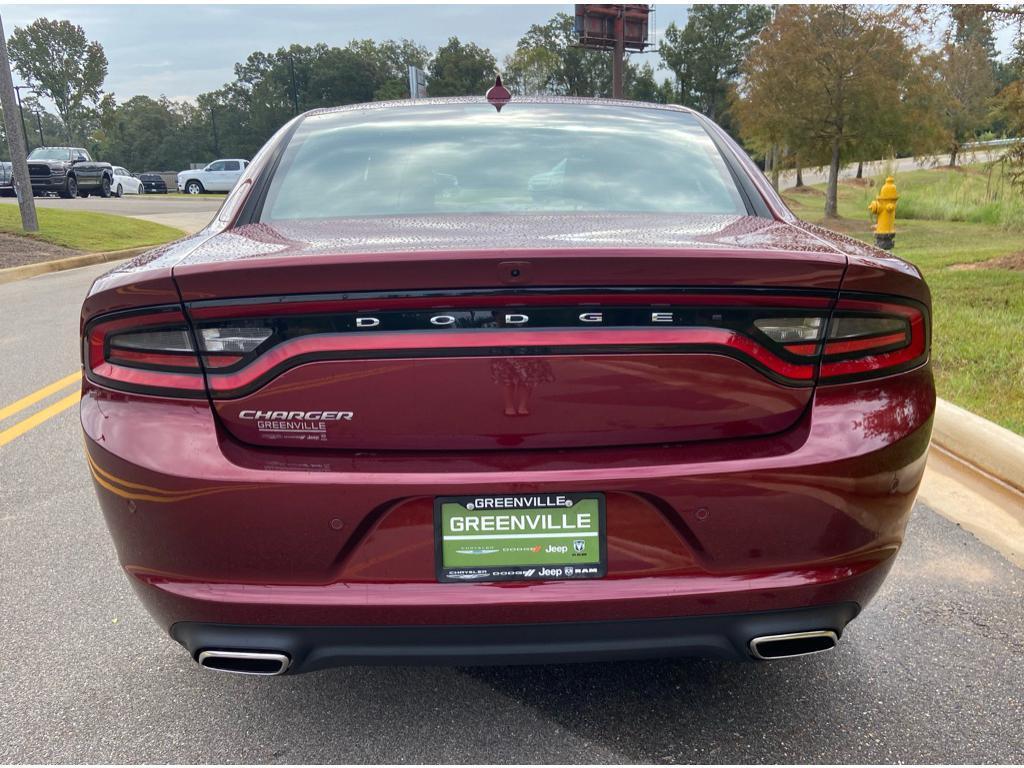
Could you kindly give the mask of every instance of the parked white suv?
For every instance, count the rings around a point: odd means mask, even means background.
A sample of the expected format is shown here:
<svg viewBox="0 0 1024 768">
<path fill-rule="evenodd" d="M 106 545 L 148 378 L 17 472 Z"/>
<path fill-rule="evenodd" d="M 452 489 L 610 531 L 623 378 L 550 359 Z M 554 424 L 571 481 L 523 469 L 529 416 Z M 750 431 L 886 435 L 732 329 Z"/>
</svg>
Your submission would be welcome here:
<svg viewBox="0 0 1024 768">
<path fill-rule="evenodd" d="M 220 159 L 211 163 L 204 168 L 179 172 L 177 176 L 177 187 L 180 192 L 196 195 L 206 192 L 229 192 L 237 183 L 249 161 L 240 159 Z"/>
</svg>

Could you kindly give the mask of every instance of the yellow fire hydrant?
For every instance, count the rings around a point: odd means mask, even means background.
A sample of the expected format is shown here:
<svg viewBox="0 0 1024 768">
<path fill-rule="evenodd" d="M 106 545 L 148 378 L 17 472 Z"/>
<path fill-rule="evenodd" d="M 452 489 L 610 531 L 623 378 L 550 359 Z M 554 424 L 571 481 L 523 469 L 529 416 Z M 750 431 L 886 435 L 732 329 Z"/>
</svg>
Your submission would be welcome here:
<svg viewBox="0 0 1024 768">
<path fill-rule="evenodd" d="M 894 247 L 895 233 L 895 213 L 899 196 L 892 176 L 888 176 L 877 197 L 869 204 L 868 208 L 872 215 L 876 217 L 875 232 L 876 245 L 881 249 L 890 250 Z"/>
</svg>

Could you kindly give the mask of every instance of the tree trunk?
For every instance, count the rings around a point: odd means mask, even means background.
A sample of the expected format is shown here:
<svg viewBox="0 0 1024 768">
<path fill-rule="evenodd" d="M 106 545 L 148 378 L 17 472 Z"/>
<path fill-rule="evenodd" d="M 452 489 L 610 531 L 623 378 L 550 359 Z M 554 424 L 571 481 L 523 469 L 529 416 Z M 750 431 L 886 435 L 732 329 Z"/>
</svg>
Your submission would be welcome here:
<svg viewBox="0 0 1024 768">
<path fill-rule="evenodd" d="M 948 167 L 952 168 L 956 167 L 956 162 L 958 154 L 958 149 L 955 145 L 951 150 L 950 157 Z"/>
<path fill-rule="evenodd" d="M 780 160 L 781 151 L 777 144 L 772 146 L 772 170 L 771 181 L 774 191 L 779 192 Z"/>
<path fill-rule="evenodd" d="M 796 179 L 795 188 L 803 188 L 804 184 L 802 176 L 802 167 L 799 165 L 797 165 L 796 172 Z"/>
<path fill-rule="evenodd" d="M 856 174 L 856 179 L 863 179 L 863 161 L 859 161 Z"/>
<path fill-rule="evenodd" d="M 838 176 L 840 168 L 840 146 L 839 139 L 835 138 L 832 142 L 831 151 L 831 159 L 827 185 L 825 207 L 825 214 L 826 218 L 838 218 L 837 207 L 837 196 Z"/>
<path fill-rule="evenodd" d="M 3 109 L 3 120 L 11 161 L 13 186 L 19 205 L 22 227 L 25 232 L 37 232 L 39 228 L 38 223 L 27 162 L 27 146 L 18 109 L 2 22 L 0 19 L 0 105 Z"/>
</svg>

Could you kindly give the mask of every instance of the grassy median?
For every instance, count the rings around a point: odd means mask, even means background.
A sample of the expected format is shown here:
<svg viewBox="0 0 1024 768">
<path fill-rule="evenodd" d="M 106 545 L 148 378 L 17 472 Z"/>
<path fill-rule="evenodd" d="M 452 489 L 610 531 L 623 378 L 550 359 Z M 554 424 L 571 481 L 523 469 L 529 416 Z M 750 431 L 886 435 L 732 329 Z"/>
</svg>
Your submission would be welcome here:
<svg viewBox="0 0 1024 768">
<path fill-rule="evenodd" d="M 117 215 L 66 210 L 37 206 L 36 210 L 40 228 L 38 233 L 27 235 L 22 229 L 19 208 L 13 204 L 0 205 L 0 232 L 24 236 L 83 252 L 96 252 L 113 251 L 161 244 L 178 238 L 184 235 L 183 231 L 157 223 Z"/>
<path fill-rule="evenodd" d="M 995 188 L 1000 179 L 989 176 L 986 166 L 972 166 L 957 170 L 939 168 L 895 175 L 900 196 L 895 254 L 919 266 L 928 282 L 933 296 L 933 363 L 940 396 L 1024 435 L 1024 198 L 1006 187 Z M 867 207 L 883 178 L 841 183 L 839 193 L 839 220 L 823 221 L 824 185 L 783 192 L 796 215 L 869 242 L 874 242 Z"/>
</svg>

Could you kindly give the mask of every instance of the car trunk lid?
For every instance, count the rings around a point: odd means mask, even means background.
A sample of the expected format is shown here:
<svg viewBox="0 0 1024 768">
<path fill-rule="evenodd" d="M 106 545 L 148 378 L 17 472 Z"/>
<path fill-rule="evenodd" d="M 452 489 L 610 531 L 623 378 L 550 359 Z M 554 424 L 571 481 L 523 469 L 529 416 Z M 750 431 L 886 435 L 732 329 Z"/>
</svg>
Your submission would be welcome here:
<svg viewBox="0 0 1024 768">
<path fill-rule="evenodd" d="M 252 225 L 214 237 L 175 267 L 174 275 L 201 346 L 209 391 L 225 429 L 251 444 L 351 450 L 463 450 L 634 445 L 748 437 L 781 431 L 792 425 L 809 404 L 816 371 L 816 346 L 769 338 L 782 318 L 798 327 L 824 317 L 835 298 L 846 259 L 792 226 L 749 217 L 632 217 L 568 224 L 569 217 L 475 217 L 476 228 L 461 221 L 429 236 L 429 222 L 379 221 L 373 232 L 350 220 L 332 230 L 321 223 L 286 228 Z"/>
</svg>

